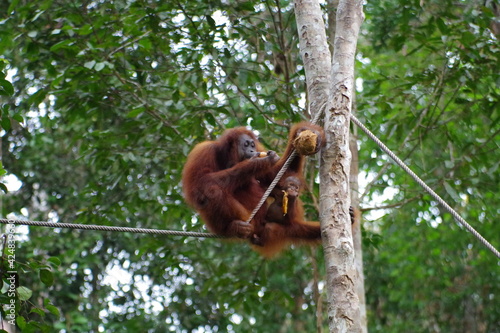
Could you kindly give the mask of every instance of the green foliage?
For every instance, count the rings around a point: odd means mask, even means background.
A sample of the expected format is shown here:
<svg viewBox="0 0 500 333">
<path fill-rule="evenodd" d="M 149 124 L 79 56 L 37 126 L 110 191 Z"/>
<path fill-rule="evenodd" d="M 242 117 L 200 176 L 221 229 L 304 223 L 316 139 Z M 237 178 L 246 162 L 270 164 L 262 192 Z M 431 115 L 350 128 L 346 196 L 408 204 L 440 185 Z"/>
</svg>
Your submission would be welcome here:
<svg viewBox="0 0 500 333">
<path fill-rule="evenodd" d="M 498 154 L 500 142 L 498 138 L 500 116 L 498 83 L 500 82 L 498 36 L 493 35 L 492 10 L 475 1 L 462 4 L 454 1 L 408 2 L 390 0 L 368 4 L 366 8 L 367 28 L 364 38 L 370 43 L 361 43 L 357 75 L 365 80 L 357 102 L 366 123 L 432 187 L 497 248 L 499 232 L 497 201 L 499 194 Z M 499 290 L 498 260 L 473 237 L 462 228 L 410 179 L 394 166 L 389 166 L 382 176 L 375 179 L 365 193 L 365 205 L 370 205 L 369 199 L 383 195 L 387 205 L 395 206 L 399 209 L 386 210 L 381 220 L 368 221 L 365 226 L 368 239 L 365 243 L 364 259 L 368 264 L 365 277 L 371 330 L 385 332 L 415 331 L 420 332 L 455 331 L 480 332 L 498 332 L 499 313 L 496 306 Z M 377 148 L 361 135 L 362 147 L 360 153 L 361 169 L 374 178 L 384 161 Z M 369 242 L 375 234 L 383 239 Z"/>
<path fill-rule="evenodd" d="M 0 136 L 3 129 L 4 130 L 11 130 L 11 117 L 18 121 L 22 122 L 22 117 L 18 114 L 12 114 L 9 112 L 10 106 L 9 104 L 0 103 Z M 4 71 L 7 63 L 6 59 L 0 58 L 0 96 L 10 96 L 14 94 L 14 89 L 12 83 L 6 79 L 6 75 Z M 6 173 L 6 171 L 1 161 L 0 162 L 0 181 Z M 6 193 L 7 189 L 6 185 L 2 182 L 0 182 L 0 190 Z M 1 155 L 1 149 L 0 151 L 0 157 Z"/>
<path fill-rule="evenodd" d="M 203 225 L 183 201 L 180 180 L 185 157 L 194 144 L 221 134 L 225 128 L 249 124 L 261 133 L 270 148 L 282 151 L 289 125 L 303 118 L 304 110 L 297 106 L 304 83 L 297 69 L 297 41 L 291 7 L 279 11 L 275 4 L 264 7 L 257 2 L 238 2 L 230 5 L 192 1 L 186 3 L 121 1 L 91 2 L 18 1 L 0 6 L 3 17 L 0 23 L 0 53 L 4 55 L 12 74 L 13 98 L 4 105 L 10 110 L 22 111 L 19 125 L 5 128 L 3 161 L 8 174 L 15 175 L 23 185 L 18 191 L 2 198 L 2 213 L 38 220 L 168 229 L 204 231 Z M 23 283 L 32 290 L 36 309 L 16 325 L 24 331 L 29 331 L 29 325 L 48 323 L 57 331 L 85 332 L 164 331 L 251 331 L 265 322 L 271 330 L 294 331 L 295 326 L 315 328 L 313 296 L 306 291 L 312 277 L 307 249 L 298 249 L 274 261 L 265 262 L 245 244 L 197 239 L 167 238 L 130 234 L 106 234 L 84 231 L 58 230 L 30 227 L 25 240 L 19 242 L 18 261 L 27 264 Z M 286 63 L 279 75 L 274 72 L 274 60 L 283 54 Z M 290 267 L 297 273 L 289 279 L 282 272 Z M 48 295 L 52 303 L 38 304 L 41 295 Z M 42 258 L 49 263 L 44 266 L 32 266 Z M 303 300 L 300 307 L 293 302 L 295 298 Z M 283 323 L 283 317 L 294 318 Z"/>
<path fill-rule="evenodd" d="M 303 118 L 304 73 L 298 56 L 295 20 L 290 2 L 123 1 L 77 2 L 47 0 L 0 2 L 0 70 L 2 166 L 0 174 L 14 175 L 23 184 L 19 190 L 1 197 L 1 215 L 39 220 L 153 228 L 204 231 L 203 224 L 183 200 L 180 179 L 186 155 L 195 143 L 216 137 L 229 127 L 249 125 L 260 133 L 267 147 L 281 152 L 289 125 Z M 310 332 L 316 329 L 313 266 L 322 253 L 297 248 L 272 261 L 263 261 L 246 244 L 209 239 L 166 237 L 30 227 L 23 229 L 16 254 L 22 285 L 33 293 L 20 308 L 16 326 L 24 332 L 37 331 L 98 332 L 195 332 Z M 495 11 L 476 2 L 386 0 L 366 3 L 366 20 L 359 43 L 357 74 L 363 83 L 357 101 L 360 118 L 498 248 L 499 161 L 499 61 L 498 36 L 492 36 Z M 391 165 L 365 189 L 363 208 L 368 209 L 381 201 L 399 209 L 385 209 L 382 219 L 365 213 L 364 248 L 365 272 L 370 331 L 397 332 L 472 331 L 497 333 L 500 311 L 496 305 L 499 292 L 498 262 L 399 169 Z M 360 134 L 360 171 L 372 180 L 387 160 L 372 143 Z M 304 198 L 311 220 L 317 211 L 309 194 Z M 308 187 L 317 194 L 313 173 Z"/>
<path fill-rule="evenodd" d="M 41 282 L 47 285 L 46 280 L 54 282 L 53 277 L 50 271 L 51 265 L 37 260 L 31 260 L 28 265 L 23 265 L 16 261 L 17 246 L 10 246 L 15 243 L 6 241 L 2 246 L 1 273 L 2 271 L 2 287 L 0 295 L 1 315 L 5 326 L 15 327 L 16 326 L 24 332 L 51 332 L 52 324 L 53 320 L 58 320 L 60 316 L 60 311 L 48 298 L 40 297 L 43 303 L 39 305 L 33 303 L 33 282 L 37 283 Z M 31 274 L 39 272 L 39 280 L 35 280 L 31 279 Z M 25 286 L 25 281 L 31 281 L 29 287 Z M 51 264 L 54 260 L 50 260 Z"/>
</svg>

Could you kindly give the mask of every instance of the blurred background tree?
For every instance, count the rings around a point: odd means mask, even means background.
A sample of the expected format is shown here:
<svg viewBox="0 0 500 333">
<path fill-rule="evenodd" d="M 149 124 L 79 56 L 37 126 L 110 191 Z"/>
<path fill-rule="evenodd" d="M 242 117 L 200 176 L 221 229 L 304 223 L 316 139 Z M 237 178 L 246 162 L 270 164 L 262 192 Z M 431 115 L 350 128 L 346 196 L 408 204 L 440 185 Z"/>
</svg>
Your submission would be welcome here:
<svg viewBox="0 0 500 333">
<path fill-rule="evenodd" d="M 281 152 L 291 124 L 307 117 L 304 73 L 299 55 L 293 4 L 287 1 L 37 1 L 0 2 L 1 96 L 1 157 L 11 191 L 2 195 L 0 209 L 3 217 L 108 225 L 204 231 L 203 224 L 182 200 L 180 178 L 185 157 L 195 143 L 218 136 L 226 128 L 243 125 L 258 131 L 267 147 Z M 271 261 L 262 260 L 245 244 L 200 239 L 18 227 L 17 257 L 21 284 L 34 292 L 21 310 L 28 323 L 25 329 L 70 332 L 172 331 L 177 332 L 308 332 L 316 330 L 317 289 L 323 291 L 321 249 L 296 248 Z M 482 234 L 499 248 L 500 146 L 499 7 L 494 1 L 388 1 L 367 2 L 356 64 L 357 115 Z M 500 278 L 498 260 L 458 225 L 363 135 L 359 135 L 361 207 L 364 214 L 363 247 L 369 331 L 398 332 L 500 332 Z M 304 194 L 308 219 L 317 219 L 317 160 L 308 162 L 310 194 Z M 52 283 L 44 275 L 32 272 L 51 271 Z M 50 311 L 49 299 L 60 311 Z M 29 312 L 34 307 L 46 310 Z"/>
</svg>

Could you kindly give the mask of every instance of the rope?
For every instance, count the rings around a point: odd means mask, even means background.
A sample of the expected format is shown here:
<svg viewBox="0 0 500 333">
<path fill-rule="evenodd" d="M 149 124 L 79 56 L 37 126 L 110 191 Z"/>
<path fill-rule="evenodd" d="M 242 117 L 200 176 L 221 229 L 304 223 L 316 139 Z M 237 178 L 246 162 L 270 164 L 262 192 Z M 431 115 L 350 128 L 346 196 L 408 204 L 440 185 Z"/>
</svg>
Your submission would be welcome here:
<svg viewBox="0 0 500 333">
<path fill-rule="evenodd" d="M 266 201 L 270 194 L 284 174 L 293 160 L 297 155 L 297 153 L 294 148 L 291 153 L 280 170 L 275 177 L 263 195 L 261 199 L 245 223 L 250 223 L 262 206 Z M 327 103 L 325 103 L 321 108 L 319 112 L 315 116 L 311 124 L 317 124 L 321 115 L 326 107 Z"/>
<path fill-rule="evenodd" d="M 125 227 L 110 226 L 64 223 L 60 223 L 36 221 L 31 221 L 7 219 L 0 219 L 0 223 L 5 224 L 39 226 L 57 228 L 63 228 L 87 230 L 92 230 L 112 232 L 123 232 L 138 233 L 162 235 L 207 238 L 224 238 L 223 236 L 207 233 L 188 232 L 171 230 L 163 230 L 139 228 Z"/>
<path fill-rule="evenodd" d="M 450 206 L 435 192 L 425 183 L 402 161 L 355 117 L 353 114 L 350 114 L 351 120 L 360 128 L 388 155 L 406 172 L 437 201 L 442 205 L 444 209 L 448 211 L 455 219 L 458 222 L 470 232 L 485 246 L 496 256 L 500 259 L 500 252 L 494 247 L 483 237 L 469 224 Z"/>
<path fill-rule="evenodd" d="M 252 211 L 251 215 L 246 222 L 250 223 L 269 196 L 283 175 L 286 171 L 293 160 L 297 155 L 297 153 L 294 149 L 280 170 L 263 195 L 261 199 L 253 211 Z"/>
<path fill-rule="evenodd" d="M 57 228 L 66 228 L 73 229 L 92 230 L 114 232 L 125 232 L 151 234 L 166 235 L 207 238 L 224 238 L 226 237 L 213 234 L 205 233 L 188 232 L 169 230 L 146 229 L 142 228 L 119 227 L 113 226 L 90 225 L 67 223 L 57 223 L 38 221 L 15 220 L 11 219 L 0 219 L 0 223 L 4 224 L 27 225 L 48 227 Z M 292 150 L 292 152 L 266 191 L 247 221 L 248 224 L 251 221 L 267 199 L 297 154 L 296 150 Z M 313 125 L 317 123 L 327 104 L 325 103 L 312 121 Z"/>
<path fill-rule="evenodd" d="M 111 232 L 125 232 L 189 237 L 208 238 L 225 238 L 225 237 L 213 234 L 207 233 L 188 232 L 171 230 L 163 230 L 140 228 L 110 226 L 47 222 L 41 221 L 18 220 L 9 219 L 0 219 L 0 224 L 8 224 L 49 227 L 88 230 L 93 230 Z M 500 259 L 500 252 L 483 237 L 434 191 L 426 184 L 401 160 L 386 146 L 352 114 L 350 114 L 351 120 L 366 134 L 390 157 L 422 187 L 450 213 L 455 219 L 460 224 L 470 232 L 486 247 L 496 256 Z M 252 213 L 247 222 L 248 224 L 253 219 L 255 215 L 262 206 L 287 169 L 293 159 L 297 156 L 297 152 L 293 150 L 269 187 Z M 312 123 L 317 123 L 326 106 L 326 102 L 321 110 L 316 115 Z"/>
</svg>

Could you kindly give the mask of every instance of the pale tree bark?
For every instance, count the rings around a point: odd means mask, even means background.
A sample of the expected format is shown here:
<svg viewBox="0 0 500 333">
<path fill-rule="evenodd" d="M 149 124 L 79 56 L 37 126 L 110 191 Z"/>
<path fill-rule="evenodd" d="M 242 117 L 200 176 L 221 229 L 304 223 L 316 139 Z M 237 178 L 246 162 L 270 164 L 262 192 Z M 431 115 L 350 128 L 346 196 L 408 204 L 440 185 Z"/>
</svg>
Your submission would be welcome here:
<svg viewBox="0 0 500 333">
<path fill-rule="evenodd" d="M 304 66 L 306 76 L 308 101 L 309 110 L 313 118 L 326 104 L 329 99 L 331 83 L 331 54 L 329 50 L 325 33 L 325 27 L 320 6 L 316 0 L 295 0 L 295 13 L 297 24 L 299 37 L 300 51 Z M 316 324 L 318 333 L 323 332 L 322 298 L 318 289 L 315 297 L 316 303 Z M 318 283 L 319 277 L 315 277 L 315 283 Z M 314 258 L 312 263 L 317 264 Z M 315 266 L 314 272 L 318 271 Z"/>
<path fill-rule="evenodd" d="M 359 165 L 357 139 L 357 127 L 354 126 L 349 139 L 350 150 L 352 157 L 350 167 L 350 190 L 351 206 L 356 210 L 355 222 L 352 227 L 354 251 L 355 251 L 355 264 L 358 276 L 356 283 L 356 289 L 359 300 L 361 324 L 362 333 L 367 333 L 367 326 L 366 303 L 364 283 L 363 260 L 362 250 L 361 217 L 359 213 L 359 185 L 358 181 Z M 335 40 L 337 13 L 337 9 L 339 4 L 339 0 L 327 0 L 327 8 L 328 26 L 327 31 L 329 42 L 329 48 L 333 54 L 333 41 Z M 351 112 L 355 113 L 356 109 L 355 96 L 355 91 L 353 87 L 352 94 L 352 108 Z"/>
<path fill-rule="evenodd" d="M 362 333 L 368 333 L 367 324 L 366 303 L 364 283 L 363 261 L 361 225 L 362 220 L 359 211 L 360 204 L 359 195 L 359 185 L 358 181 L 359 167 L 359 161 L 357 141 L 357 127 L 354 127 L 349 139 L 350 150 L 352 156 L 350 170 L 350 190 L 351 206 L 356 210 L 355 221 L 352 227 L 354 251 L 355 251 L 355 263 L 357 274 L 356 289 L 359 301 L 361 326 Z M 354 106 L 351 112 L 355 113 L 355 109 Z"/>
<path fill-rule="evenodd" d="M 349 179 L 351 154 L 349 148 L 349 122 L 354 92 L 354 60 L 358 34 L 363 19 L 362 2 L 358 0 L 340 0 L 337 11 L 333 58 L 330 58 L 322 12 L 317 0 L 298 0 L 294 3 L 302 58 L 304 62 L 311 112 L 318 112 L 326 102 L 325 121 L 326 146 L 322 151 L 320 173 L 320 218 L 322 226 L 323 245 L 325 255 L 328 314 L 330 332 L 366 332 L 365 321 L 361 319 L 359 300 L 357 293 L 359 285 L 358 280 L 359 276 L 355 261 L 355 253 L 349 213 L 350 198 L 349 193 Z"/>
<path fill-rule="evenodd" d="M 349 123 L 354 93 L 354 64 L 357 41 L 360 27 L 363 20 L 362 1 L 358 0 L 340 0 L 337 10 L 336 28 L 332 61 L 332 87 L 330 104 L 326 111 L 325 118 L 325 132 L 327 136 L 327 145 L 322 154 L 320 173 L 321 185 L 320 209 L 327 275 L 329 314 L 329 326 L 331 332 L 363 332 L 362 323 L 358 297 L 356 288 L 359 277 L 357 273 L 351 226 L 348 210 L 350 205 L 349 186 L 350 161 L 351 155 L 349 147 Z"/>
<path fill-rule="evenodd" d="M 331 54 L 328 47 L 323 18 L 321 9 L 317 0 L 295 0 L 295 13 L 299 37 L 300 51 L 303 61 L 305 70 L 308 93 L 309 108 L 311 113 L 319 112 L 322 106 L 330 99 L 331 79 Z"/>
</svg>

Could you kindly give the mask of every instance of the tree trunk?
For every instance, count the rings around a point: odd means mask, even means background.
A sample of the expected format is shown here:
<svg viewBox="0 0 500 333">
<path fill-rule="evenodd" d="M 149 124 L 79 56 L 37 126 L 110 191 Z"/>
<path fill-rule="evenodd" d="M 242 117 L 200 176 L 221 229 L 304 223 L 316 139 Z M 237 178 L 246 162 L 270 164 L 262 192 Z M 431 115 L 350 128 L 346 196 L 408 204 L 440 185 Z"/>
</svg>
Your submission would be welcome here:
<svg viewBox="0 0 500 333">
<path fill-rule="evenodd" d="M 320 192 L 320 209 L 327 274 L 329 321 L 330 332 L 362 332 L 361 316 L 357 291 L 357 281 L 358 277 L 355 261 L 355 256 L 349 212 L 350 199 L 349 192 L 349 178 L 351 153 L 349 147 L 349 132 L 350 114 L 352 106 L 354 85 L 354 65 L 356 46 L 359 29 L 363 19 L 362 1 L 341 0 L 337 9 L 336 31 L 332 61 L 332 78 L 331 99 L 325 115 L 325 132 L 327 136 L 327 145 L 322 154 L 320 174 L 321 183 Z"/>
<path fill-rule="evenodd" d="M 336 34 L 334 44 L 334 54 L 331 63 L 322 13 L 319 4 L 316 0 L 296 0 L 295 9 L 300 45 L 300 51 L 304 62 L 311 112 L 318 112 L 326 102 L 325 121 L 326 147 L 322 150 L 320 174 L 320 216 L 325 256 L 329 326 L 330 332 L 363 332 L 357 290 L 359 277 L 356 268 L 355 257 L 349 212 L 350 199 L 349 194 L 350 151 L 349 146 L 349 124 L 354 84 L 354 61 L 358 32 L 363 19 L 362 2 L 358 0 L 354 1 L 341 0 L 337 9 Z"/>
<path fill-rule="evenodd" d="M 362 221 L 359 208 L 360 204 L 359 195 L 359 184 L 358 180 L 359 168 L 359 161 L 357 139 L 357 127 L 354 126 L 349 140 L 350 144 L 350 149 L 352 157 L 350 168 L 350 191 L 351 205 L 357 213 L 355 215 L 355 221 L 352 227 L 354 251 L 355 251 L 355 264 L 358 276 L 356 284 L 356 289 L 359 300 L 361 324 L 362 333 L 368 333 L 367 324 L 366 303 L 364 283 L 363 261 L 361 225 Z M 351 112 L 355 113 L 355 106 Z M 355 97 L 352 104 L 355 105 Z"/>
<path fill-rule="evenodd" d="M 328 47 L 323 18 L 321 9 L 317 0 L 295 0 L 295 12 L 299 37 L 300 51 L 304 64 L 308 94 L 309 109 L 312 114 L 320 112 L 322 106 L 329 100 L 331 85 L 331 55 Z"/>
<path fill-rule="evenodd" d="M 357 293 L 359 300 L 361 323 L 361 328 L 363 333 L 367 332 L 366 302 L 364 284 L 363 259 L 362 252 L 361 215 L 356 213 L 354 226 L 352 226 L 353 240 L 355 255 L 355 261 L 358 277 L 356 284 Z M 350 149 L 352 157 L 350 168 L 350 190 L 351 206 L 354 207 L 355 211 L 359 213 L 359 185 L 358 181 L 359 165 L 357 141 L 357 127 L 354 125 L 349 139 Z M 329 47 L 333 54 L 333 42 L 335 38 L 337 15 L 337 11 L 339 0 L 327 0 L 328 30 Z M 356 109 L 355 96 L 355 92 L 353 87 L 352 104 L 352 112 L 355 113 Z"/>
</svg>

